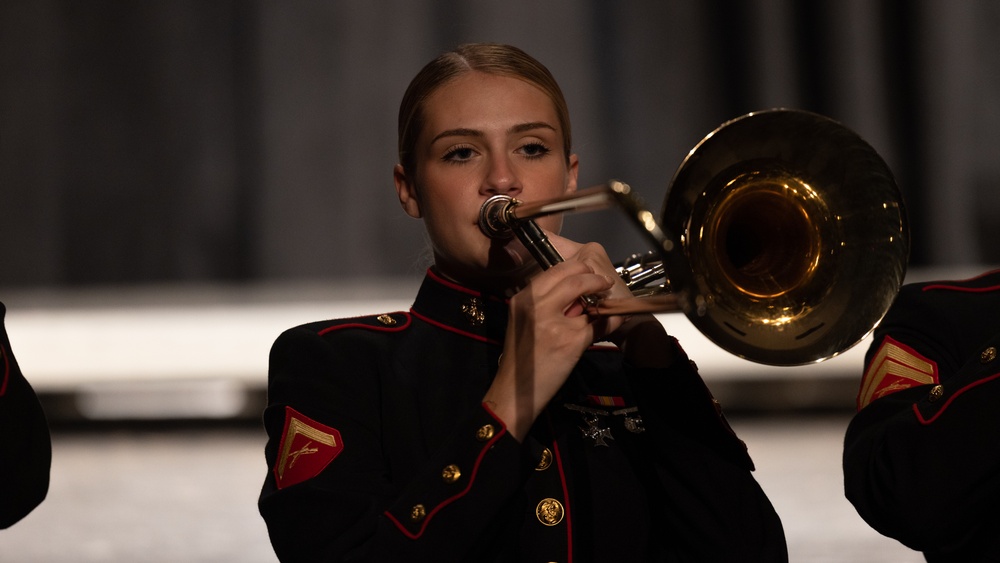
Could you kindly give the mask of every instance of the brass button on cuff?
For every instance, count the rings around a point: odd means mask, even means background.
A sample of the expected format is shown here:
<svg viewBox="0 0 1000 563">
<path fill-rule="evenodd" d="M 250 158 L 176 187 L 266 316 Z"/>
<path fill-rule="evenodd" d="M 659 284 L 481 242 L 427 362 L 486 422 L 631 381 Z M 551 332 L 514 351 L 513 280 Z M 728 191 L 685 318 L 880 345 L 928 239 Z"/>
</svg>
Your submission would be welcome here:
<svg viewBox="0 0 1000 563">
<path fill-rule="evenodd" d="M 930 391 L 928 397 L 928 401 L 932 402 L 936 401 L 942 397 L 944 393 L 943 386 L 939 384 L 934 386 Z"/>
<path fill-rule="evenodd" d="M 997 355 L 997 351 L 996 347 L 990 346 L 981 353 L 980 360 L 983 364 L 989 363 L 996 359 Z"/>
<path fill-rule="evenodd" d="M 490 440 L 494 436 L 495 432 L 494 426 L 490 424 L 486 424 L 478 429 L 476 433 L 476 440 L 483 442 Z"/>
<path fill-rule="evenodd" d="M 461 472 L 458 466 L 454 464 L 450 464 L 443 468 L 442 473 L 442 478 L 444 482 L 450 484 L 454 483 L 459 480 L 461 476 Z"/>
<path fill-rule="evenodd" d="M 553 460 L 553 455 L 552 451 L 548 448 L 544 448 L 542 452 L 541 458 L 537 465 L 535 469 L 537 471 L 543 471 L 549 468 Z"/>
<path fill-rule="evenodd" d="M 540 523 L 547 526 L 556 526 L 564 519 L 564 507 L 558 500 L 551 498 L 545 498 L 536 505 L 536 516 Z"/>
<path fill-rule="evenodd" d="M 417 504 L 411 509 L 410 518 L 413 522 L 421 522 L 426 516 L 426 510 L 423 504 Z"/>
</svg>

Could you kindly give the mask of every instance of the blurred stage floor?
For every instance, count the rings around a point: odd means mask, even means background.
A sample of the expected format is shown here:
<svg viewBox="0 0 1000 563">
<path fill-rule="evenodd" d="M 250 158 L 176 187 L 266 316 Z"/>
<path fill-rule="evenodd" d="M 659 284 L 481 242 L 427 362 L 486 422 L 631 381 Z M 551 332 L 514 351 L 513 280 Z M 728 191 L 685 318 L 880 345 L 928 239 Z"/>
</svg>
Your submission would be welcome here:
<svg viewBox="0 0 1000 563">
<path fill-rule="evenodd" d="M 251 425 L 202 425 L 173 423 L 169 425 L 101 425 L 85 430 L 55 431 L 51 489 L 45 502 L 28 517 L 8 530 L 0 530 L 0 561 L 46 563 L 80 562 L 123 563 L 275 562 L 264 525 L 256 510 L 256 500 L 265 471 L 262 430 Z M 840 444 L 848 419 L 846 415 L 801 416 L 731 417 L 734 428 L 748 444 L 757 466 L 756 475 L 783 519 L 792 563 L 920 563 L 923 557 L 870 530 L 843 497 L 840 469 Z"/>
</svg>

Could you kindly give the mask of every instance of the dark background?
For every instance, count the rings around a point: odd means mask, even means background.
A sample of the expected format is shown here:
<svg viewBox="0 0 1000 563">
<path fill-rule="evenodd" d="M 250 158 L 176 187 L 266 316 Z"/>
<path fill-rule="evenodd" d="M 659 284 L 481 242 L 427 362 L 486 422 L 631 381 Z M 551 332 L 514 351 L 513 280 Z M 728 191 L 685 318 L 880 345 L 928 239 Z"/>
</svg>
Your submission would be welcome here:
<svg viewBox="0 0 1000 563">
<path fill-rule="evenodd" d="M 427 261 L 422 225 L 401 213 L 391 184 L 397 104 L 412 74 L 442 50 L 463 41 L 502 41 L 520 46 L 549 66 L 565 90 L 574 119 L 574 145 L 581 159 L 581 187 L 616 177 L 630 183 L 658 210 L 677 165 L 702 137 L 726 120 L 763 107 L 797 107 L 828 115 L 857 131 L 881 153 L 894 171 L 909 209 L 914 241 L 911 265 L 942 266 L 1000 262 L 1000 223 L 994 219 L 1000 203 L 1000 107 L 1000 3 L 988 0 L 551 1 L 372 0 L 367 2 L 247 0 L 17 0 L 0 3 L 0 286 L 51 288 L 171 283 L 262 282 L 420 275 Z M 629 244 L 601 213 L 568 219 L 570 235 L 602 241 L 614 252 Z"/>
</svg>

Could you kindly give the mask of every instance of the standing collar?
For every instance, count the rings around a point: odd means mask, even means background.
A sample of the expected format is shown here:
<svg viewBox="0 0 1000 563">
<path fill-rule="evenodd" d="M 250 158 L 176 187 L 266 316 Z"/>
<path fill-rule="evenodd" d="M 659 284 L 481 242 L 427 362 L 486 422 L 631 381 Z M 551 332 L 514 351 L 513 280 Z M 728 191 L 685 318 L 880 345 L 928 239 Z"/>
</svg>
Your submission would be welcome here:
<svg viewBox="0 0 1000 563">
<path fill-rule="evenodd" d="M 501 343 L 506 329 L 508 314 L 508 304 L 504 298 L 474 290 L 445 279 L 433 270 L 429 268 L 410 311 L 414 316 L 439 327 L 483 342 Z"/>
</svg>

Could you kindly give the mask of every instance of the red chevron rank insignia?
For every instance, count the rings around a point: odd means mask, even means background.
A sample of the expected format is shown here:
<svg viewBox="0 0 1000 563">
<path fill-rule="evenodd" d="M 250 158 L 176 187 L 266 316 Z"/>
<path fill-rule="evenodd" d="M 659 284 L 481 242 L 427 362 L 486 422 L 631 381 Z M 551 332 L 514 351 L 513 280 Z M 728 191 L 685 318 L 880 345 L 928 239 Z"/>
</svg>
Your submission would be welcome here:
<svg viewBox="0 0 1000 563">
<path fill-rule="evenodd" d="M 937 364 L 921 355 L 911 348 L 889 337 L 885 337 L 878 351 L 873 357 L 866 371 L 857 399 L 857 407 L 860 411 L 874 400 L 895 392 L 917 385 L 932 384 L 939 382 Z"/>
<path fill-rule="evenodd" d="M 319 423 L 286 406 L 285 426 L 279 448 L 279 454 L 274 470 L 277 488 L 281 489 L 307 480 L 319 474 L 342 452 L 344 447 L 339 431 Z"/>
</svg>

